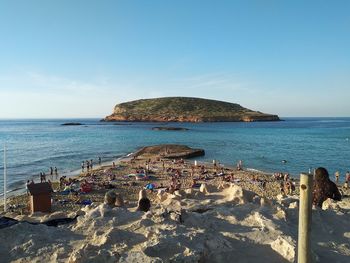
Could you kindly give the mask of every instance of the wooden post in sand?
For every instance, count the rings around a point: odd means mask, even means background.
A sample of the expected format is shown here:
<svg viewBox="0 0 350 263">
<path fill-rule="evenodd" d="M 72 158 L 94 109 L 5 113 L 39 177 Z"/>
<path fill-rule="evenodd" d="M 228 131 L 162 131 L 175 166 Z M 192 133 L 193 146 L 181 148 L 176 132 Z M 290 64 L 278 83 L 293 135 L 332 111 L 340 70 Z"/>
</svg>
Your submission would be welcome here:
<svg viewBox="0 0 350 263">
<path fill-rule="evenodd" d="M 312 194 L 313 174 L 306 174 L 302 173 L 300 176 L 300 189 L 299 212 L 299 217 L 298 240 L 298 263 L 307 263 L 311 262 L 311 258 L 310 237 L 311 233 L 312 209 Z"/>
</svg>

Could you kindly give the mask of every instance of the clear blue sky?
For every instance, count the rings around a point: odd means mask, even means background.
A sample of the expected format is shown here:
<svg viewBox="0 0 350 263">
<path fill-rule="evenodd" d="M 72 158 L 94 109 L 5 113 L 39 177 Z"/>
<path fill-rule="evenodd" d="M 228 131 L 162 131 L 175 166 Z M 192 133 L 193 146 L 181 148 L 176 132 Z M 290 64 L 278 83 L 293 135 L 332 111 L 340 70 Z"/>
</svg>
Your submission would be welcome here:
<svg viewBox="0 0 350 263">
<path fill-rule="evenodd" d="M 135 99 L 165 96 L 195 96 L 235 102 L 252 109 L 287 116 L 350 116 L 350 1 L 266 1 L 215 1 L 192 0 L 160 1 L 151 0 L 143 1 L 91 1 L 56 1 L 44 0 L 38 1 L 0 0 L 0 118 L 93 117 L 103 117 L 111 112 L 116 103 Z"/>
</svg>

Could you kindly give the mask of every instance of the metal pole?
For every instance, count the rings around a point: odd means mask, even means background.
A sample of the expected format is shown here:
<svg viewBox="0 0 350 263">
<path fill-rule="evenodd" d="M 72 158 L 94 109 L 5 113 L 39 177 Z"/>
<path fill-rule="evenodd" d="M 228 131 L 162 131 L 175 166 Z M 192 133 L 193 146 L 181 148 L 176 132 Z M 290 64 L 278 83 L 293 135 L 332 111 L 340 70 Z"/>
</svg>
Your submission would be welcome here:
<svg viewBox="0 0 350 263">
<path fill-rule="evenodd" d="M 6 143 L 4 146 L 4 212 L 8 211 L 7 210 L 6 201 L 7 195 L 6 197 L 7 193 L 7 173 L 6 156 Z"/>
<path fill-rule="evenodd" d="M 306 174 L 302 173 L 300 176 L 300 194 L 299 217 L 298 240 L 298 263 L 307 263 L 311 262 L 310 240 L 311 229 L 312 213 L 312 200 L 313 174 Z"/>
</svg>

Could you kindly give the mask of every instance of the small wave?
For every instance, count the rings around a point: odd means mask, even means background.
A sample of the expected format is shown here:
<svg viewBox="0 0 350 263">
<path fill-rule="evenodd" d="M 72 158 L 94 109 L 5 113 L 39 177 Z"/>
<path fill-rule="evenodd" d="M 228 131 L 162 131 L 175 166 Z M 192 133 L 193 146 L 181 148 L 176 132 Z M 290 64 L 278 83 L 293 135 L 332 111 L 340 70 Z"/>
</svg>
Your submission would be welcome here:
<svg viewBox="0 0 350 263">
<path fill-rule="evenodd" d="M 62 155 L 51 156 L 34 160 L 32 160 L 14 164 L 8 164 L 7 167 L 9 169 L 17 168 L 19 166 L 24 166 L 28 167 L 37 166 L 41 164 L 43 165 L 45 164 L 46 165 L 49 163 L 54 163 L 63 160 L 78 158 L 82 154 L 60 154 Z M 0 169 L 4 168 L 3 167 L 0 163 Z"/>
<path fill-rule="evenodd" d="M 8 184 L 8 188 L 11 189 L 16 188 L 16 187 L 25 185 L 25 181 L 21 180 L 17 181 L 15 181 Z"/>
<path fill-rule="evenodd" d="M 11 196 L 11 194 L 21 190 L 22 191 L 26 190 L 25 189 L 25 187 L 18 187 L 16 188 L 10 189 L 6 191 L 7 195 L 9 196 L 7 197 Z M 0 197 L 3 197 L 4 195 L 4 193 L 2 192 L 0 192 Z"/>
<path fill-rule="evenodd" d="M 340 123 L 349 122 L 349 120 L 342 120 L 339 119 L 335 120 L 317 120 L 314 122 L 327 123 Z"/>
<path fill-rule="evenodd" d="M 273 173 L 264 171 L 258 169 L 250 168 L 246 168 L 246 171 L 259 173 L 264 174 L 273 175 Z"/>
</svg>

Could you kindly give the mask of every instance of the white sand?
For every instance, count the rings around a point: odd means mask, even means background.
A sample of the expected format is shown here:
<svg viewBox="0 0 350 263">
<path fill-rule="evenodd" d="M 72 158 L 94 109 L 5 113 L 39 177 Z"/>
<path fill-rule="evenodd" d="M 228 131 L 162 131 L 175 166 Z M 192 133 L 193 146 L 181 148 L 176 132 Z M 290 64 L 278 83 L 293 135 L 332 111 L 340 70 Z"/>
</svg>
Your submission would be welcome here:
<svg viewBox="0 0 350 263">
<path fill-rule="evenodd" d="M 207 187 L 201 187 L 202 192 L 190 190 L 177 192 L 173 195 L 163 194 L 158 195 L 163 201 L 153 205 L 152 211 L 148 213 L 136 212 L 132 209 L 109 208 L 104 205 L 87 207 L 82 211 L 77 223 L 57 227 L 48 227 L 44 225 L 33 225 L 22 223 L 0 230 L 0 262 L 145 262 L 291 262 L 295 262 L 298 218 L 297 197 L 284 199 L 275 202 L 263 199 L 236 186 L 229 186 L 220 191 Z M 350 254 L 350 202 L 348 198 L 338 203 L 330 201 L 325 202 L 323 209 L 313 210 L 312 239 L 312 254 L 316 262 L 349 262 Z M 31 220 L 44 220 L 65 216 L 57 213 L 49 216 L 32 216 Z"/>
</svg>

